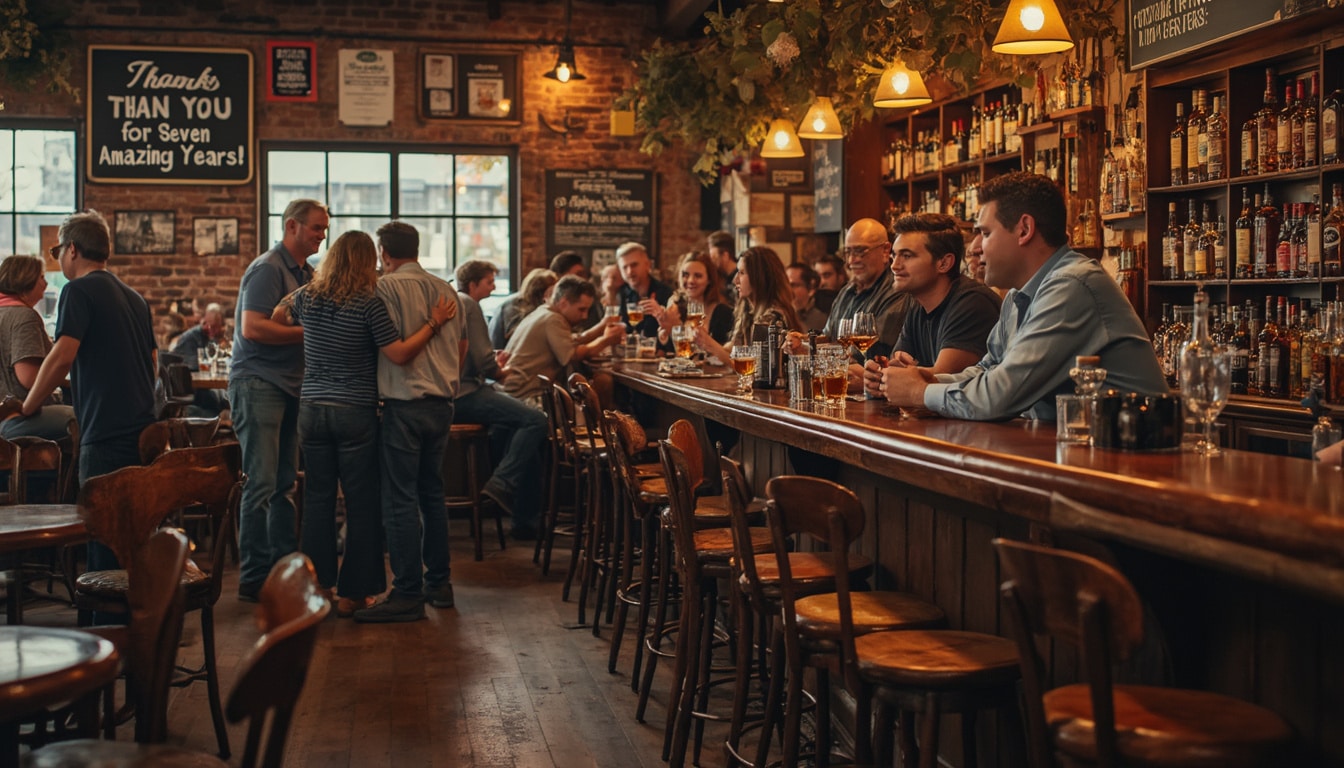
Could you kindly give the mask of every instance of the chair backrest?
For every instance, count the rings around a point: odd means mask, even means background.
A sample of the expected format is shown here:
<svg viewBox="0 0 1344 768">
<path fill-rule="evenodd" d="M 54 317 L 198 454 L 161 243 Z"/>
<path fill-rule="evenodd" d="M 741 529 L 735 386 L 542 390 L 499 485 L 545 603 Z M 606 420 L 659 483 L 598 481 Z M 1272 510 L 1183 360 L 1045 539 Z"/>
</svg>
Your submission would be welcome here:
<svg viewBox="0 0 1344 768">
<path fill-rule="evenodd" d="M 240 453 L 235 443 L 216 446 L 176 450 L 165 453 L 148 466 L 124 468 L 105 475 L 89 478 L 80 489 L 78 500 L 79 513 L 94 538 L 108 546 L 132 578 L 136 552 L 149 538 L 167 516 L 177 510 L 193 504 L 226 505 L 239 477 Z"/>
<path fill-rule="evenodd" d="M 642 446 L 647 442 L 643 428 L 630 416 L 621 412 L 604 410 L 604 437 L 609 448 L 608 453 L 613 466 L 613 484 L 619 493 L 617 497 L 628 499 L 627 509 L 635 519 L 642 519 L 647 506 L 641 499 L 639 478 L 632 460 L 637 446 Z"/>
<path fill-rule="evenodd" d="M 1035 765 L 1047 765 L 1051 750 L 1042 702 L 1047 683 L 1045 662 L 1035 639 L 1044 634 L 1078 647 L 1091 693 L 1099 765 L 1116 765 L 1112 677 L 1113 663 L 1126 660 L 1143 641 L 1143 609 L 1135 589 L 1118 570 L 1094 558 L 1072 552 L 1002 539 L 993 540 L 1006 581 L 1001 586 L 1001 594 L 1023 666 L 1029 743 Z"/>
<path fill-rule="evenodd" d="M 166 364 L 165 368 L 166 372 L 166 393 L 169 398 L 175 400 L 181 399 L 189 401 L 194 398 L 194 386 L 192 378 L 193 366 L 183 362 Z"/>
<path fill-rule="evenodd" d="M 695 501 L 685 454 L 669 440 L 661 440 L 658 445 L 665 476 L 669 499 L 668 520 L 674 546 L 674 555 L 683 576 L 683 589 L 697 588 L 700 577 L 700 564 L 696 555 L 694 539 L 695 523 Z"/>
<path fill-rule="evenodd" d="M 160 743 L 166 740 L 168 699 L 183 624 L 184 594 L 180 577 L 189 552 L 189 544 L 183 533 L 170 529 L 161 529 L 153 534 L 145 544 L 136 552 L 127 594 L 129 613 L 125 662 L 128 696 L 135 706 L 135 741 L 142 743 Z"/>
<path fill-rule="evenodd" d="M 589 381 L 582 374 L 575 373 L 570 376 L 568 380 L 570 388 L 574 394 L 575 401 L 583 418 L 586 429 L 584 434 L 591 450 L 597 451 L 604 428 L 602 410 L 599 397 Z"/>
<path fill-rule="evenodd" d="M 212 444 L 218 431 L 220 421 L 219 417 L 172 417 L 153 422 L 142 431 L 139 437 L 139 449 L 141 462 L 147 464 L 166 451 L 192 447 L 204 447 Z"/>
<path fill-rule="evenodd" d="M 703 484 L 705 475 L 704 468 L 704 456 L 699 437 L 693 425 L 688 420 L 680 419 L 671 424 L 668 430 L 668 439 L 682 452 L 686 459 L 689 476 L 693 490 L 698 488 Z"/>
<path fill-rule="evenodd" d="M 720 457 L 719 462 L 725 493 L 729 503 L 730 522 L 734 546 L 734 565 L 745 581 L 750 597 L 759 608 L 768 604 L 756 567 L 755 553 L 751 538 L 747 509 L 751 494 L 739 463 L 729 457 Z"/>
<path fill-rule="evenodd" d="M 51 503 L 59 500 L 62 456 L 59 444 L 53 441 L 33 436 L 17 436 L 6 441 L 0 447 L 0 455 L 4 456 L 10 470 L 9 495 L 12 503 L 26 503 L 30 501 L 28 490 L 30 475 L 35 472 L 49 472 L 52 481 L 46 499 L 31 500 L 38 503 Z"/>
<path fill-rule="evenodd" d="M 554 382 L 551 391 L 555 409 L 562 449 L 568 459 L 573 460 L 573 453 L 577 448 L 578 442 L 575 420 L 575 406 L 573 398 L 565 387 L 558 382 Z"/>
<path fill-rule="evenodd" d="M 282 558 L 272 569 L 260 593 L 259 620 L 263 633 L 242 661 L 238 678 L 228 697 L 225 714 L 232 723 L 248 719 L 247 739 L 241 764 L 244 768 L 279 768 L 283 762 L 285 744 L 296 704 L 306 681 L 319 626 L 330 610 L 330 603 L 320 594 L 314 570 L 306 556 L 296 552 Z"/>
<path fill-rule="evenodd" d="M 540 389 L 540 397 L 543 409 L 548 421 L 548 443 L 550 444 L 553 460 L 557 461 L 563 458 L 563 450 L 560 419 L 558 414 L 554 391 L 554 381 L 549 377 L 538 374 L 537 379 Z"/>
</svg>

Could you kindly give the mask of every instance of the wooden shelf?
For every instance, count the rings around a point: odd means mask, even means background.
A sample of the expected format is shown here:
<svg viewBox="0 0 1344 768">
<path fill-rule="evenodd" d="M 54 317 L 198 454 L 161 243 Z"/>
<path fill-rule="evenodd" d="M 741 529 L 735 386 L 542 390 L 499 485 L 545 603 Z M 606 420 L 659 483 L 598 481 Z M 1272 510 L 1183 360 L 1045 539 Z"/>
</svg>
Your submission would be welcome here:
<svg viewBox="0 0 1344 768">
<path fill-rule="evenodd" d="M 1031 125 L 1018 127 L 1017 132 L 1019 136 L 1024 135 L 1030 135 L 1048 132 L 1056 130 L 1056 126 L 1053 121 L 1047 120 Z"/>
<path fill-rule="evenodd" d="M 1220 180 L 1201 182 L 1193 184 L 1174 185 L 1161 187 L 1153 187 L 1148 190 L 1150 194 L 1178 194 L 1203 191 L 1212 189 L 1216 190 L 1220 190 L 1228 186 L 1231 182 L 1227 179 L 1220 179 Z"/>
<path fill-rule="evenodd" d="M 1133 211 L 1104 214 L 1100 217 L 1103 223 L 1107 223 L 1131 220 L 1136 220 L 1145 218 L 1147 214 L 1146 210 Z"/>
<path fill-rule="evenodd" d="M 1235 185 L 1248 184 L 1271 183 L 1285 181 L 1308 180 L 1318 177 L 1323 170 L 1320 166 L 1303 169 L 1298 169 L 1287 172 L 1278 172 L 1259 174 L 1248 176 L 1237 176 L 1226 182 Z"/>
</svg>

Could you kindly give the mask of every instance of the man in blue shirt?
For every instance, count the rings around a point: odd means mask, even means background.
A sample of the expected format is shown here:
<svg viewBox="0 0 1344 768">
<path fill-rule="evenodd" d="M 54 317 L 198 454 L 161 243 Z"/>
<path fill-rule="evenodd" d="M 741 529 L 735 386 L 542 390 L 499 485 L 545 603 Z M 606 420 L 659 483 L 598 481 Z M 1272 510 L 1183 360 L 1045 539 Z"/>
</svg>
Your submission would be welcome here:
<svg viewBox="0 0 1344 768">
<path fill-rule="evenodd" d="M 254 602 L 272 566 L 282 556 L 297 550 L 295 506 L 290 494 L 297 478 L 298 453 L 297 418 L 304 367 L 302 325 L 287 325 L 272 320 L 272 312 L 280 300 L 311 280 L 312 270 L 305 260 L 317 252 L 326 236 L 330 218 L 325 205 L 313 199 L 298 199 L 288 204 L 283 215 L 283 240 L 251 262 L 242 279 L 237 303 L 229 391 L 234 429 L 240 443 L 246 480 L 239 509 L 239 548 L 240 552 L 239 599 Z"/>
<path fill-rule="evenodd" d="M 946 417 L 993 421 L 1021 416 L 1050 420 L 1055 418 L 1054 395 L 1073 391 L 1068 372 L 1078 355 L 1100 355 L 1102 367 L 1108 371 L 1106 387 L 1151 394 L 1168 391 L 1145 327 L 1114 280 L 1093 260 L 1067 247 L 1066 204 L 1059 188 L 1046 177 L 1015 171 L 982 184 L 976 228 L 983 240 L 983 257 L 989 285 L 1008 288 L 998 322 L 989 335 L 986 355 L 977 363 L 957 373 L 936 375 L 914 367 L 888 369 L 884 378 L 887 399 L 900 406 L 923 407 Z"/>
</svg>

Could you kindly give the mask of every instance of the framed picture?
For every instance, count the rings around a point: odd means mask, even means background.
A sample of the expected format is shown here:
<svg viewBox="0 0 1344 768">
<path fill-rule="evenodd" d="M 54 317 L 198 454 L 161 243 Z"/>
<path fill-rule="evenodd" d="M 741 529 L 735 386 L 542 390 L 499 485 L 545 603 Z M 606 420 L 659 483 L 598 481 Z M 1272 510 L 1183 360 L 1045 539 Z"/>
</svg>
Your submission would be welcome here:
<svg viewBox="0 0 1344 768">
<path fill-rule="evenodd" d="M 114 247 L 117 254 L 170 254 L 175 252 L 175 213 L 171 211 L 132 211 L 115 211 Z"/>
<path fill-rule="evenodd" d="M 521 55 L 517 52 L 500 52 L 429 50 L 419 52 L 418 73 L 419 96 L 417 108 L 421 119 L 508 124 L 520 124 L 522 115 L 521 88 Z"/>
<path fill-rule="evenodd" d="M 197 255 L 205 256 L 218 255 L 239 255 L 239 247 L 238 218 L 210 218 L 198 217 L 193 220 L 193 252 Z"/>
</svg>

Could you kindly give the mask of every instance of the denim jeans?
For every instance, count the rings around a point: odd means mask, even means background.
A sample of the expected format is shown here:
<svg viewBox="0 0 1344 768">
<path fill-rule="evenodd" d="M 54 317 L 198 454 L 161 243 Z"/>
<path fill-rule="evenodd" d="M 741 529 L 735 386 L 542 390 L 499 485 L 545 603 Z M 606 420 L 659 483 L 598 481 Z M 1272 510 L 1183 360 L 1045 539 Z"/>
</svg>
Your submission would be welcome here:
<svg viewBox="0 0 1344 768">
<path fill-rule="evenodd" d="M 263 379 L 245 376 L 231 380 L 229 390 L 234 430 L 239 440 L 246 480 L 242 493 L 239 514 L 240 587 L 260 587 L 279 558 L 297 550 L 295 508 L 291 494 L 297 477 L 298 451 L 297 431 L 298 399 Z"/>
<path fill-rule="evenodd" d="M 389 400 L 384 401 L 381 440 L 382 470 L 382 516 L 393 578 L 392 591 L 395 596 L 419 598 L 425 586 L 436 589 L 448 583 L 450 578 L 448 524 L 442 475 L 444 456 L 454 415 L 453 403 L 445 399 Z"/>
<path fill-rule="evenodd" d="M 312 560 L 320 585 L 335 588 L 342 597 L 357 598 L 381 594 L 386 588 L 380 515 L 378 435 L 379 427 L 376 407 L 302 401 L 299 408 L 298 431 L 304 454 L 305 482 L 301 549 Z M 337 529 L 335 517 L 338 481 L 344 493 L 347 526 L 344 553 L 337 573 Z"/>
<path fill-rule="evenodd" d="M 539 517 L 543 485 L 542 451 L 547 439 L 547 420 L 545 414 L 512 397 L 487 386 L 455 400 L 456 418 L 459 423 L 483 424 L 490 427 L 493 444 L 497 434 L 507 443 L 486 485 L 500 488 L 513 497 L 513 525 L 536 526 Z"/>
</svg>

